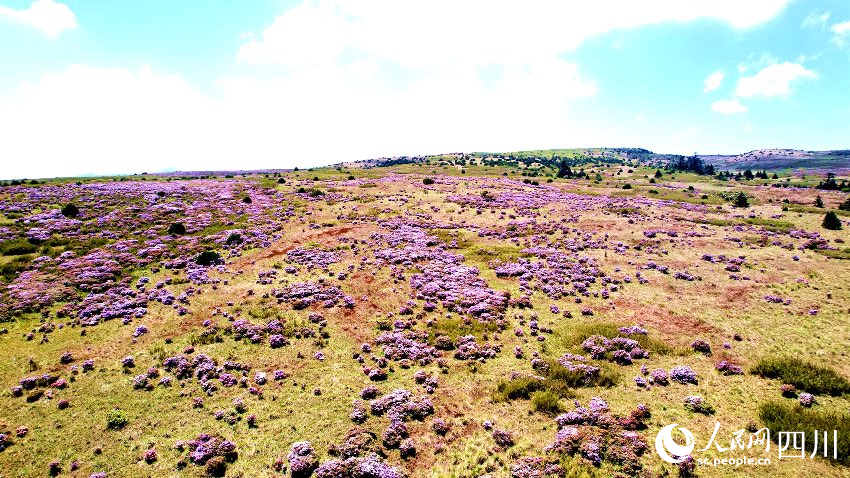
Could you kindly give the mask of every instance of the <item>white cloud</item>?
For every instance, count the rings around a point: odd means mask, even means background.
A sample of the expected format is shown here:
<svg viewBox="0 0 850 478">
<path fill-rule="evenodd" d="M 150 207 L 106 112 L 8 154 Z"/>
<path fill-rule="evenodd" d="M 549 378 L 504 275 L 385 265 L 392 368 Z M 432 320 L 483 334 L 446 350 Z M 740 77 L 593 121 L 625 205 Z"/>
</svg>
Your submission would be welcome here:
<svg viewBox="0 0 850 478">
<path fill-rule="evenodd" d="M 844 22 L 833 24 L 831 27 L 831 31 L 833 32 L 833 36 L 832 40 L 838 47 L 844 47 L 847 43 L 849 37 L 850 39 L 850 21 L 844 21 Z"/>
<path fill-rule="evenodd" d="M 724 78 L 724 74 L 720 71 L 716 71 L 707 76 L 704 82 L 704 92 L 710 92 L 715 90 L 719 88 Z"/>
<path fill-rule="evenodd" d="M 531 146 L 543 147 L 572 133 L 583 131 L 584 126 L 568 119 L 569 99 L 596 94 L 596 85 L 579 77 L 576 66 L 558 60 L 533 67 L 506 69 L 499 81 L 485 88 L 475 70 L 467 69 L 419 78 L 402 90 L 392 91 L 371 80 L 372 67 L 362 63 L 352 70 L 302 71 L 287 77 L 263 81 L 247 76 L 220 79 L 215 92 L 206 96 L 176 75 L 157 73 L 148 68 L 134 71 L 77 65 L 21 86 L 15 95 L 0 98 L 0 137 L 0 156 L 4 157 L 3 177 L 64 176 L 95 172 L 154 171 L 177 167 L 181 169 L 213 169 L 308 166 L 388 155 L 495 149 L 514 150 Z"/>
<path fill-rule="evenodd" d="M 801 26 L 807 28 L 817 27 L 820 28 L 825 28 L 828 21 L 832 13 L 828 11 L 823 13 L 817 12 L 813 12 L 808 15 L 803 21 Z"/>
<path fill-rule="evenodd" d="M 761 97 L 780 97 L 787 98 L 792 90 L 792 83 L 802 80 L 817 79 L 819 75 L 799 64 L 786 61 L 782 63 L 775 64 L 762 68 L 755 75 L 739 78 L 736 90 L 736 96 L 744 98 Z"/>
<path fill-rule="evenodd" d="M 54 38 L 66 30 L 75 29 L 77 25 L 75 14 L 67 5 L 50 0 L 36 0 L 28 9 L 20 10 L 0 6 L 0 18 L 4 17 L 40 30 L 50 38 Z"/>
<path fill-rule="evenodd" d="M 723 114 L 729 114 L 744 113 L 748 111 L 747 107 L 741 104 L 737 98 L 733 99 L 727 100 L 719 100 L 712 103 L 711 108 L 715 112 Z"/>
<path fill-rule="evenodd" d="M 639 112 L 634 119 L 634 122 L 640 124 L 644 123 L 646 119 L 646 117 L 644 113 L 643 112 Z"/>
<path fill-rule="evenodd" d="M 123 69 L 94 68 L 82 65 L 75 65 L 60 73 L 45 75 L 38 82 L 22 84 L 15 96 L 5 98 L 4 112 L 0 117 L 0 131 L 4 137 L 1 151 L 4 159 L 3 176 L 14 177 L 33 176 L 35 171 L 52 176 L 105 172 L 155 170 L 173 167 L 175 158 L 191 158 L 204 150 L 204 143 L 209 137 L 220 133 L 210 123 L 210 102 L 176 75 L 155 74 L 148 67 L 134 73 Z"/>
<path fill-rule="evenodd" d="M 738 73 L 743 73 L 754 69 L 758 69 L 778 63 L 778 59 L 769 53 L 764 52 L 759 55 L 751 54 L 746 61 L 739 63 L 738 68 Z"/>
<path fill-rule="evenodd" d="M 523 64 L 551 58 L 575 48 L 587 38 L 616 29 L 668 22 L 683 22 L 701 18 L 714 18 L 738 28 L 747 28 L 770 20 L 783 9 L 789 0 L 760 0 L 741 3 L 734 0 L 718 0 L 711 2 L 684 2 L 673 0 L 638 2 L 615 0 L 582 3 L 576 2 L 544 1 L 522 3 L 500 0 L 405 2 L 397 0 L 378 0 L 367 2 L 352 0 L 319 0 L 305 2 L 283 13 L 257 38 L 244 44 L 239 53 L 239 60 L 254 64 L 269 63 L 296 67 L 333 62 L 345 53 L 370 56 L 405 66 L 428 67 L 461 64 L 468 65 Z"/>
<path fill-rule="evenodd" d="M 575 112 L 584 98 L 598 94 L 597 84 L 562 55 L 588 38 L 618 28 L 710 18 L 744 29 L 772 19 L 789 0 L 689 2 L 666 0 L 639 2 L 612 0 L 589 3 L 546 1 L 521 4 L 502 0 L 403 2 L 396 0 L 307 0 L 276 18 L 263 32 L 241 35 L 238 56 L 244 75 L 219 78 L 212 92 L 203 92 L 177 75 L 152 71 L 79 65 L 36 79 L 0 99 L 0 157 L 4 158 L 3 176 L 32 176 L 49 164 L 49 175 L 68 175 L 89 172 L 152 171 L 170 168 L 207 169 L 309 166 L 385 155 L 538 148 L 561 144 L 600 144 L 612 136 L 608 125 L 596 128 Z"/>
</svg>

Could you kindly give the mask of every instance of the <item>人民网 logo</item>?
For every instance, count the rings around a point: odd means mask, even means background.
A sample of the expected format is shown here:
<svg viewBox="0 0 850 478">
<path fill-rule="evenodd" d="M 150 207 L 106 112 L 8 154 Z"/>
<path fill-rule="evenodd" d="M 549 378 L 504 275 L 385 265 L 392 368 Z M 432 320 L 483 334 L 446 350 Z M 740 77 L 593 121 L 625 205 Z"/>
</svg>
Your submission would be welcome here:
<svg viewBox="0 0 850 478">
<path fill-rule="evenodd" d="M 656 451 L 663 460 L 669 463 L 676 464 L 683 462 L 686 456 L 690 455 L 695 446 L 695 441 L 691 432 L 687 429 L 683 427 L 677 428 L 685 438 L 685 445 L 680 445 L 673 440 L 672 433 L 678 424 L 674 423 L 666 426 L 661 429 L 656 437 L 655 443 Z"/>
</svg>

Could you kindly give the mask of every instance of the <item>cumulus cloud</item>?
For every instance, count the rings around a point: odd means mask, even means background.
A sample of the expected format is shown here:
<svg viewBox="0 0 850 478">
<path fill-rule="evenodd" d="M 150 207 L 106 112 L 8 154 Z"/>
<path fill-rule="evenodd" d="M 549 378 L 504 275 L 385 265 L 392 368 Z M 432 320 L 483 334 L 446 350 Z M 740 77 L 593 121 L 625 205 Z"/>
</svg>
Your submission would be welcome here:
<svg viewBox="0 0 850 478">
<path fill-rule="evenodd" d="M 762 97 L 766 98 L 775 97 L 787 98 L 792 90 L 792 84 L 801 80 L 817 79 L 819 75 L 800 64 L 787 62 L 773 64 L 763 68 L 754 75 L 740 78 L 736 90 L 736 96 L 744 98 Z"/>
<path fill-rule="evenodd" d="M 719 88 L 724 78 L 724 74 L 720 71 L 716 71 L 707 76 L 704 82 L 704 92 L 710 92 L 715 90 Z"/>
<path fill-rule="evenodd" d="M 831 31 L 833 32 L 833 36 L 832 40 L 837 46 L 842 47 L 846 46 L 847 42 L 850 37 L 850 21 L 844 21 L 844 22 L 833 24 L 831 27 Z"/>
<path fill-rule="evenodd" d="M 13 21 L 24 24 L 42 31 L 49 38 L 54 38 L 63 32 L 77 27 L 77 23 L 75 15 L 71 9 L 67 5 L 51 0 L 36 0 L 28 9 L 18 10 L 0 6 L 0 18 L 6 18 Z"/>
<path fill-rule="evenodd" d="M 737 98 L 727 100 L 719 100 L 712 103 L 711 108 L 715 112 L 723 114 L 729 114 L 744 113 L 748 111 L 747 107 L 741 104 Z"/>
</svg>

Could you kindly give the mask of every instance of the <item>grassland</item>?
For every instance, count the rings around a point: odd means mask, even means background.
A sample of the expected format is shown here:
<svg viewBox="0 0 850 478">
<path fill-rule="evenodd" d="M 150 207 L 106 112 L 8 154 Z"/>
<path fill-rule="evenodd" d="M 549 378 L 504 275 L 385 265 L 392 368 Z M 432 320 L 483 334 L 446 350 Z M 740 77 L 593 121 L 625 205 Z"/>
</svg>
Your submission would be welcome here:
<svg viewBox="0 0 850 478">
<path fill-rule="evenodd" d="M 678 467 L 663 462 L 653 451 L 655 435 L 664 424 L 677 423 L 693 432 L 701 449 L 718 423 L 727 445 L 732 433 L 758 424 L 794 424 L 800 413 L 820 413 L 836 423 L 848 421 L 848 396 L 816 388 L 816 405 L 798 413 L 795 399 L 783 398 L 780 386 L 805 372 L 753 373 L 759 364 L 782 357 L 800 358 L 842 381 L 850 377 L 846 346 L 850 337 L 850 263 L 844 257 L 846 230 L 823 230 L 822 217 L 845 200 L 847 193 L 771 186 L 787 181 L 736 182 L 684 173 L 667 173 L 655 180 L 655 168 L 596 162 L 584 166 L 591 180 L 556 179 L 553 169 L 455 163 L 449 159 L 371 168 L 345 166 L 203 179 L 149 175 L 118 180 L 52 181 L 0 188 L 3 215 L 0 267 L 22 257 L 26 263 L 3 274 L 5 321 L 0 324 L 0 430 L 12 443 L 0 452 L 0 476 L 45 476 L 54 460 L 62 466 L 58 476 L 87 476 L 104 470 L 111 477 L 205 475 L 175 444 L 208 432 L 235 442 L 239 457 L 227 465 L 227 477 L 289 476 L 292 472 L 274 467 L 295 442 L 310 440 L 321 462 L 355 425 L 349 417 L 362 388 L 374 384 L 385 394 L 400 387 L 431 398 L 434 415 L 406 422 L 417 453 L 404 459 L 394 446 L 376 446 L 386 462 L 413 477 L 511 477 L 511 465 L 524 456 L 540 456 L 560 465 L 564 476 L 605 476 L 637 474 L 606 458 L 597 467 L 580 454 L 546 452 L 559 428 L 552 415 L 602 396 L 613 414 L 624 417 L 640 403 L 652 410 L 641 432 L 650 446 L 637 461 L 646 476 L 677 475 Z M 70 285 L 75 295 L 24 308 L 8 286 L 45 286 L 45 295 L 72 279 L 61 265 L 66 250 L 81 259 L 103 250 L 119 264 L 111 286 L 123 285 L 138 292 L 138 279 L 147 277 L 148 293 L 159 281 L 176 298 L 190 290 L 180 308 L 148 300 L 145 315 L 124 322 L 119 318 L 83 327 L 81 308 L 69 307 L 94 292 Z M 590 359 L 607 379 L 583 385 L 561 374 L 559 385 L 521 392 L 507 399 L 512 373 L 540 375 L 531 358 L 555 363 L 567 353 L 589 355 L 581 344 L 593 335 L 619 336 L 619 328 L 635 325 L 648 331 L 637 340 L 650 355 L 629 365 Z M 473 267 L 487 290 L 529 300 L 497 309 L 486 320 L 438 301 L 431 311 L 424 306 L 435 298 L 417 291 L 411 278 L 437 267 L 444 253 L 461 256 L 457 265 Z M 216 360 L 237 362 L 247 367 L 245 386 L 219 387 L 210 396 L 193 377 L 147 390 L 133 388 L 133 378 L 153 367 L 166 376 L 163 359 L 185 353 L 187 346 Z M 425 365 L 391 359 L 381 366 L 384 350 L 375 340 L 398 320 L 411 323 L 398 331 L 424 331 L 427 345 L 471 335 L 499 349 L 492 357 L 459 360 L 452 349 Z M 778 461 L 772 446 L 769 467 L 697 467 L 697 476 L 849 476 L 845 463 L 822 458 Z M 551 294 L 538 277 L 557 268 L 534 247 L 558 250 L 568 263 L 589 260 L 610 283 L 593 282 L 582 295 L 568 280 L 565 294 Z M 274 290 L 321 279 L 354 299 L 354 307 L 310 305 L 306 309 L 275 299 Z M 241 318 L 260 324 L 280 319 L 289 344 L 279 348 L 234 337 L 233 323 Z M 643 365 L 649 370 L 691 367 L 699 383 L 636 386 Z M 209 279 L 192 282 L 187 268 L 164 265 L 210 249 L 222 253 L 222 264 L 204 270 Z M 11 390 L 24 378 L 46 374 L 68 380 L 64 388 L 38 387 L 17 398 Z M 64 229 L 62 217 L 33 217 L 72 201 L 83 211 L 76 229 Z M 291 250 L 331 251 L 337 259 L 329 264 L 298 264 Z M 498 266 L 543 263 L 527 280 L 497 273 Z M 378 251 L 406 250 L 431 255 L 398 264 L 378 257 Z M 716 411 L 709 416 L 686 409 L 684 397 L 701 395 Z M 428 395 L 413 378 L 420 369 L 435 376 L 440 384 Z M 361 426 L 380 437 L 391 419 L 371 415 Z M 484 421 L 513 435 L 512 446 L 499 446 Z M 118 407 L 128 420 L 121 429 L 107 429 L 107 414 Z M 242 399 L 247 409 L 230 422 L 215 417 L 215 411 L 234 412 L 234 399 Z M 742 190 L 751 198 L 749 208 L 733 208 L 726 195 Z M 376 383 L 363 374 L 363 364 L 386 370 L 387 379 Z M 52 230 L 51 238 L 33 243 L 25 239 L 34 226 Z M 255 372 L 286 371 L 286 379 L 255 383 Z M 725 360 L 742 367 L 744 374 L 722 375 L 715 366 Z M 176 220 L 187 224 L 186 236 L 169 236 L 164 230 Z M 803 247 L 814 232 L 830 249 L 818 251 Z M 711 355 L 697 352 L 690 345 L 698 337 L 711 344 Z M 436 417 L 450 424 L 445 436 L 431 430 Z M 402 235 L 406 230 L 430 239 L 426 246 Z M 234 230 L 246 240 L 241 244 L 224 244 Z M 731 457 L 712 448 L 694 457 Z M 142 454 L 156 449 L 157 460 L 147 464 Z M 93 359 L 92 371 L 70 370 Z M 321 315 L 327 325 L 311 322 L 310 313 Z M 132 369 L 120 363 L 128 355 L 135 359 Z M 819 193 L 826 208 L 811 206 Z M 756 448 L 740 454 L 762 457 Z M 140 324 L 150 331 L 133 337 Z M 74 361 L 59 362 L 66 351 Z"/>
</svg>

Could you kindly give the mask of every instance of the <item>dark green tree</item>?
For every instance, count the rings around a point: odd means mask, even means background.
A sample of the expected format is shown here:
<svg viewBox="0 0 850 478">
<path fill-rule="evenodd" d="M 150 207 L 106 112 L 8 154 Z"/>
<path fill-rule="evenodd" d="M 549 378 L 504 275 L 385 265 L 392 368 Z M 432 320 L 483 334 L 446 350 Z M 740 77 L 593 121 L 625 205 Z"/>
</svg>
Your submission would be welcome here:
<svg viewBox="0 0 850 478">
<path fill-rule="evenodd" d="M 826 213 L 826 214 L 823 220 L 822 225 L 825 229 L 832 230 L 838 230 L 842 229 L 842 225 L 840 220 L 833 210 Z"/>
<path fill-rule="evenodd" d="M 750 206 L 749 201 L 747 195 L 743 192 L 738 192 L 733 201 L 733 206 L 740 208 L 747 208 Z"/>
<path fill-rule="evenodd" d="M 79 215 L 79 211 L 78 207 L 71 203 L 69 203 L 62 207 L 61 212 L 62 215 L 69 218 L 74 218 Z"/>
<path fill-rule="evenodd" d="M 173 223 L 169 226 L 168 230 L 168 234 L 171 235 L 182 235 L 186 234 L 186 230 L 185 226 L 181 223 L 177 222 L 178 223 Z"/>
<path fill-rule="evenodd" d="M 816 199 L 814 203 L 814 206 L 819 208 L 823 208 L 824 206 L 824 204 L 820 195 L 817 195 Z"/>
</svg>

